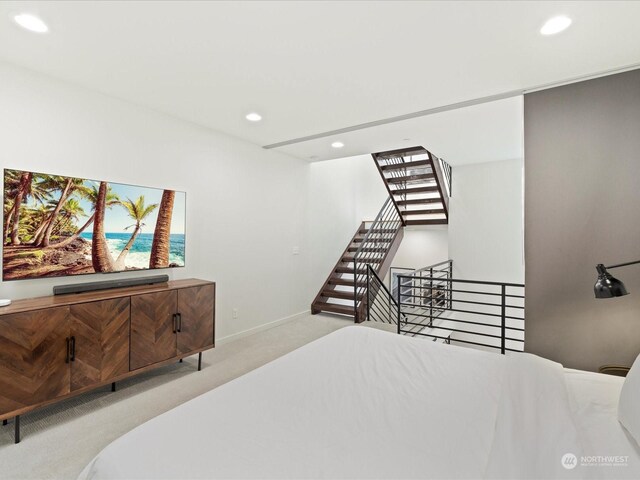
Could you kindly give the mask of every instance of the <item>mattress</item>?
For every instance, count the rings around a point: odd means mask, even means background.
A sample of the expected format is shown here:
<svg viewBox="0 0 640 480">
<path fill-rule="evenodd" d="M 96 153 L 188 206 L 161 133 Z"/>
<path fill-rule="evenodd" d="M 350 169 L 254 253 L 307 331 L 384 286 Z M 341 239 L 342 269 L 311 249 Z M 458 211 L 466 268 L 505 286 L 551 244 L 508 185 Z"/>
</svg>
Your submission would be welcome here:
<svg viewBox="0 0 640 480">
<path fill-rule="evenodd" d="M 574 377 L 560 365 L 529 354 L 503 355 L 409 338 L 365 327 L 347 327 L 320 339 L 159 416 L 129 432 L 105 448 L 82 472 L 81 479 L 364 478 L 608 478 L 615 472 L 638 476 L 638 456 L 615 470 L 581 464 L 569 469 L 561 460 L 568 453 L 579 459 L 598 450 L 597 432 L 613 419 L 610 415 L 590 421 L 592 401 L 583 397 L 596 394 Z M 630 451 L 629 439 L 612 430 L 611 438 Z"/>
</svg>

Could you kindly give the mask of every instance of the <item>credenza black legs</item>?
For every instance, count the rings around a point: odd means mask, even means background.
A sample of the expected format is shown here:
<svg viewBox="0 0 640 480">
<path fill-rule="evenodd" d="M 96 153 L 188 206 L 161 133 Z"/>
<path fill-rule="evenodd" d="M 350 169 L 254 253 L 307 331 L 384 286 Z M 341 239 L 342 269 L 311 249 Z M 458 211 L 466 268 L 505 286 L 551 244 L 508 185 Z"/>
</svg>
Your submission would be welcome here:
<svg viewBox="0 0 640 480">
<path fill-rule="evenodd" d="M 116 382 L 112 382 L 111 386 L 111 390 L 112 392 L 116 392 Z"/>
<path fill-rule="evenodd" d="M 15 444 L 21 443 L 20 442 L 20 417 L 19 415 L 15 417 L 15 433 L 14 440 Z"/>
<path fill-rule="evenodd" d="M 198 371 L 201 371 L 202 365 L 202 353 L 201 351 L 198 355 Z"/>
<path fill-rule="evenodd" d="M 14 418 L 15 425 L 14 440 L 15 444 L 21 443 L 20 442 L 20 417 L 19 415 Z M 8 420 L 4 419 L 2 423 L 3 426 L 6 426 L 8 424 Z"/>
<path fill-rule="evenodd" d="M 14 436 L 14 443 L 16 444 L 20 443 L 21 438 L 20 437 L 20 417 L 19 415 L 14 418 L 15 427 Z M 8 420 L 4 419 L 2 423 L 3 426 L 6 426 L 8 424 Z"/>
</svg>

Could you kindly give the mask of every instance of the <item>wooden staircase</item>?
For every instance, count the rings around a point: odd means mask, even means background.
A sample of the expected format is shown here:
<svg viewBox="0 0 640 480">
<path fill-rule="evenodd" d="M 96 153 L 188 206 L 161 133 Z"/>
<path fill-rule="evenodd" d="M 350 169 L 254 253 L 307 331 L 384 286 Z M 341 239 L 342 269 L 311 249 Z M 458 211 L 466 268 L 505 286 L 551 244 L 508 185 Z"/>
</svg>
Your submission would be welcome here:
<svg viewBox="0 0 640 480">
<path fill-rule="evenodd" d="M 311 308 L 312 314 L 326 312 L 344 315 L 354 318 L 355 322 L 363 322 L 366 316 L 364 298 L 366 294 L 366 287 L 367 265 L 370 265 L 379 276 L 384 277 L 389 269 L 393 258 L 403 238 L 402 222 L 395 211 L 392 201 L 388 199 L 375 222 L 362 222 L 312 303 Z"/>
<path fill-rule="evenodd" d="M 378 277 L 384 279 L 404 235 L 403 226 L 422 225 L 440 225 L 448 223 L 451 170 L 447 164 L 422 147 L 414 147 L 406 149 L 375 153 L 372 156 L 389 193 L 389 197 L 373 222 L 362 222 L 312 303 L 311 314 L 326 312 L 349 316 L 357 323 L 366 320 L 367 284 L 368 264 Z"/>
<path fill-rule="evenodd" d="M 412 147 L 410 148 L 374 153 L 372 155 L 381 176 L 405 226 L 420 225 L 439 225 L 448 224 L 450 184 L 450 167 L 443 161 L 422 147 Z"/>
</svg>

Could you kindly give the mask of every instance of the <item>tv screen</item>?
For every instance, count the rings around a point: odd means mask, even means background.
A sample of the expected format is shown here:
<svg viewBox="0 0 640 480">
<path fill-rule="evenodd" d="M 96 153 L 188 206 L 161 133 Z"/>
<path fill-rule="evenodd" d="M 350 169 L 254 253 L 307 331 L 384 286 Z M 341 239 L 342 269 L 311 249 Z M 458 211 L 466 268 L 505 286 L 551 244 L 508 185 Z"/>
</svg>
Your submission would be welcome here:
<svg viewBox="0 0 640 480">
<path fill-rule="evenodd" d="M 178 267 L 185 266 L 185 224 L 186 194 L 183 192 L 25 171 L 4 169 L 3 280 L 11 280 Z"/>
</svg>

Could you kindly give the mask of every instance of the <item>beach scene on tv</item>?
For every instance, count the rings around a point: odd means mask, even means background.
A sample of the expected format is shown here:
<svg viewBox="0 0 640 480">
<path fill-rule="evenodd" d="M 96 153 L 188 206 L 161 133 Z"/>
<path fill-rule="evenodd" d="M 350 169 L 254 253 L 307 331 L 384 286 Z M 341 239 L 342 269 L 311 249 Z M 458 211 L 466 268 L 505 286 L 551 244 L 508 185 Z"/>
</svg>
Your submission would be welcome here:
<svg viewBox="0 0 640 480">
<path fill-rule="evenodd" d="M 4 169 L 4 211 L 3 280 L 66 276 L 71 275 L 176 267 L 185 265 L 185 221 L 186 193 L 182 192 L 24 171 Z"/>
</svg>

